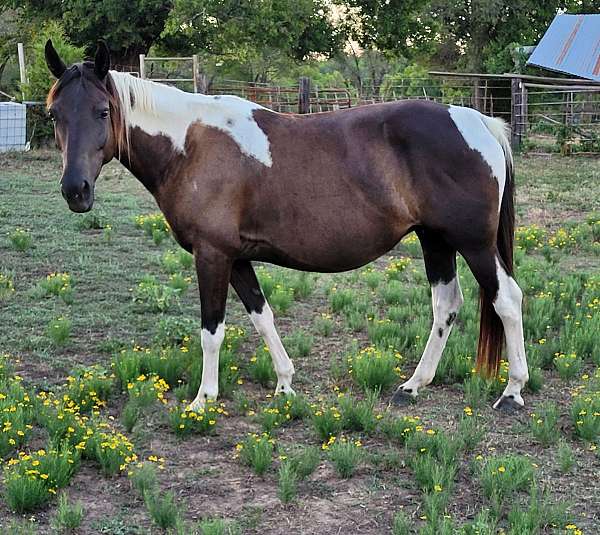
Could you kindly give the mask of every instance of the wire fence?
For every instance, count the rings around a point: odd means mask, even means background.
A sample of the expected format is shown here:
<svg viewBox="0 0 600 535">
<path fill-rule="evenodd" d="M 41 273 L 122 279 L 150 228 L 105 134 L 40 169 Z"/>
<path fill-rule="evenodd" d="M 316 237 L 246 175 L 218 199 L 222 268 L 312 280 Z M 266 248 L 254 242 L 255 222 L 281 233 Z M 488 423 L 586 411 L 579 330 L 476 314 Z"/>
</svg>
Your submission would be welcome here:
<svg viewBox="0 0 600 535">
<path fill-rule="evenodd" d="M 471 107 L 491 116 L 499 116 L 511 123 L 514 141 L 528 151 L 600 154 L 600 84 L 591 85 L 584 81 L 579 85 L 557 85 L 519 79 L 517 95 L 513 77 L 440 76 L 393 78 L 378 84 L 371 80 L 363 80 L 356 86 L 322 88 L 301 78 L 297 85 L 278 85 L 248 82 L 215 77 L 210 79 L 200 73 L 192 58 L 145 58 L 143 66 L 127 65 L 115 66 L 118 70 L 176 86 L 188 91 L 198 91 L 214 95 L 236 95 L 282 113 L 313 113 L 406 99 L 426 99 L 442 103 Z M 33 138 L 48 138 L 52 136 L 52 126 L 48 121 L 42 103 L 27 103 L 24 132 L 22 112 L 10 106 L 11 102 L 0 102 L 0 140 L 0 150 L 23 147 Z M 0 95 L 0 101 L 9 99 Z"/>
<path fill-rule="evenodd" d="M 550 86 L 545 84 L 525 83 L 525 109 L 520 122 L 525 134 L 524 139 L 525 149 L 547 152 L 559 151 L 564 154 L 579 153 L 600 154 L 600 87 Z"/>
</svg>

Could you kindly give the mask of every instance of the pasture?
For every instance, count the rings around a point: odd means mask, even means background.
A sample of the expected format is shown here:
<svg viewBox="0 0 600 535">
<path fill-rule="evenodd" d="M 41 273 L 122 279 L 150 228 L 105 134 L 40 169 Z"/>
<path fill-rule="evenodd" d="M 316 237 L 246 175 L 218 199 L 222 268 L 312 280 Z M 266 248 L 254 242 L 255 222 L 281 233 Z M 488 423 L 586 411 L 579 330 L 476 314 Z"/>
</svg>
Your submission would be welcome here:
<svg viewBox="0 0 600 535">
<path fill-rule="evenodd" d="M 363 269 L 343 274 L 305 274 L 268 266 L 258 267 L 259 277 L 294 365 L 296 398 L 272 397 L 275 376 L 268 355 L 234 293 L 230 293 L 225 344 L 221 354 L 220 399 L 201 415 L 184 410 L 198 388 L 201 373 L 200 310 L 191 258 L 179 251 L 148 192 L 116 162 L 107 166 L 99 177 L 95 210 L 85 215 L 71 214 L 59 193 L 60 156 L 55 150 L 0 156 L 0 402 L 3 413 L 0 434 L 1 481 L 0 524 L 4 533 L 54 533 L 72 528 L 81 533 L 243 533 L 395 533 L 453 534 L 599 533 L 600 521 L 600 164 L 594 159 L 529 156 L 516 157 L 517 213 L 516 276 L 525 294 L 524 325 L 530 372 L 523 411 L 509 415 L 490 409 L 506 382 L 506 365 L 496 380 L 487 381 L 472 373 L 478 330 L 477 285 L 461 260 L 458 265 L 465 299 L 433 384 L 422 391 L 416 405 L 387 407 L 393 388 L 415 368 L 429 334 L 431 318 L 430 295 L 417 239 L 409 235 L 392 253 Z"/>
</svg>

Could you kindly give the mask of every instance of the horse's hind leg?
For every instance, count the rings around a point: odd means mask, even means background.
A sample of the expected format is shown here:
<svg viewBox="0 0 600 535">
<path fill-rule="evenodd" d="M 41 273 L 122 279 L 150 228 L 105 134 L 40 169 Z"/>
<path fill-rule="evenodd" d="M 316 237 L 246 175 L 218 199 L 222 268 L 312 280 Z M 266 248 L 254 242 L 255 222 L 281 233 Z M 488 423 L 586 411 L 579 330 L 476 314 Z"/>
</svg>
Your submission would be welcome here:
<svg viewBox="0 0 600 535">
<path fill-rule="evenodd" d="M 442 354 L 457 314 L 463 302 L 463 298 L 456 270 L 456 250 L 447 244 L 440 236 L 425 229 L 417 229 L 417 233 L 422 246 L 427 276 L 431 285 L 433 312 L 433 325 L 423 354 L 413 374 L 408 381 L 398 387 L 392 399 L 393 403 L 400 403 L 405 399 L 412 399 L 416 397 L 420 388 L 429 384 L 433 379 Z"/>
<path fill-rule="evenodd" d="M 478 352 L 478 367 L 493 373 L 497 367 L 495 362 L 499 357 L 502 346 L 502 328 L 504 333 L 509 364 L 509 379 L 503 394 L 494 404 L 494 408 L 509 410 L 522 407 L 524 403 L 521 392 L 528 379 L 528 370 L 524 345 L 522 318 L 522 292 L 513 277 L 509 275 L 496 251 L 465 252 L 462 253 L 482 289 L 481 307 L 482 311 L 482 322 Z M 494 319 L 484 322 L 485 307 L 491 309 L 487 312 L 488 316 L 495 313 L 502 323 L 500 329 L 493 327 Z"/>
<path fill-rule="evenodd" d="M 273 313 L 262 292 L 251 262 L 243 260 L 239 260 L 234 263 L 231 275 L 231 283 L 247 311 L 256 329 L 263 338 L 269 350 L 278 379 L 276 393 L 294 394 L 291 384 L 294 371 L 294 366 L 283 345 L 274 324 Z"/>
</svg>

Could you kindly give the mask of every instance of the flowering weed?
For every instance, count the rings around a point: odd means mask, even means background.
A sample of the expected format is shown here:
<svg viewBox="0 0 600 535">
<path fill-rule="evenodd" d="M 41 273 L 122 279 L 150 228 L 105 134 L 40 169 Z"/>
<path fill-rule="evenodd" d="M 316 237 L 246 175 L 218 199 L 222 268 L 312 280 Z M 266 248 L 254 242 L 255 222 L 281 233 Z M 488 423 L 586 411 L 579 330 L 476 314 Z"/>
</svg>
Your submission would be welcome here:
<svg viewBox="0 0 600 535">
<path fill-rule="evenodd" d="M 339 439 L 332 437 L 328 442 L 326 448 L 329 459 L 332 462 L 337 473 L 342 479 L 347 479 L 353 476 L 359 464 L 364 459 L 364 453 L 362 449 L 362 443 L 358 440 L 353 441 L 343 437 Z"/>
<path fill-rule="evenodd" d="M 208 435 L 214 432 L 217 423 L 220 416 L 225 416 L 228 414 L 225 409 L 223 404 L 217 404 L 211 400 L 207 400 L 205 407 L 196 411 L 189 410 L 186 403 L 173 407 L 169 412 L 169 421 L 171 428 L 176 435 L 180 437 L 185 437 L 194 434 Z"/>
<path fill-rule="evenodd" d="M 11 244 L 12 248 L 18 251 L 23 252 L 31 248 L 33 243 L 33 239 L 29 231 L 25 229 L 21 228 L 17 228 L 9 234 L 9 240 Z"/>
<path fill-rule="evenodd" d="M 56 296 L 62 299 L 67 304 L 71 304 L 73 301 L 73 280 L 70 274 L 66 273 L 50 273 L 46 278 L 39 282 L 38 286 L 45 296 Z"/>
<path fill-rule="evenodd" d="M 274 448 L 274 440 L 265 432 L 260 435 L 256 434 L 250 434 L 240 443 L 236 444 L 236 451 L 242 463 L 252 468 L 257 475 L 263 475 L 272 463 L 272 456 Z"/>
<path fill-rule="evenodd" d="M 348 372 L 351 376 L 354 382 L 365 391 L 378 389 L 385 390 L 397 382 L 400 374 L 400 369 L 399 364 L 402 358 L 399 352 L 386 349 L 386 350 L 379 349 L 373 346 L 369 346 L 354 354 L 347 357 L 347 362 Z"/>
<path fill-rule="evenodd" d="M 558 408 L 555 403 L 550 402 L 543 405 L 535 412 L 530 415 L 529 427 L 533 435 L 544 447 L 557 442 L 560 432 L 557 426 L 559 418 L 559 413 Z"/>
</svg>

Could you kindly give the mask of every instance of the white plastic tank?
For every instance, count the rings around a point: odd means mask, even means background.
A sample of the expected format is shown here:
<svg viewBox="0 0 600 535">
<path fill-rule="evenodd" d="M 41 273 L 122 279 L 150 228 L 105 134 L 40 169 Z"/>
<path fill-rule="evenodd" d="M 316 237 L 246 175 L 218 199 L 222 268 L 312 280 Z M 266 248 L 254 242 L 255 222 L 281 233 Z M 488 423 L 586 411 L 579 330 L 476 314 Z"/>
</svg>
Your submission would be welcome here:
<svg viewBox="0 0 600 535">
<path fill-rule="evenodd" d="M 26 140 L 26 105 L 14 102 L 0 102 L 0 152 L 15 151 L 23 151 L 28 149 L 28 144 Z"/>
</svg>

